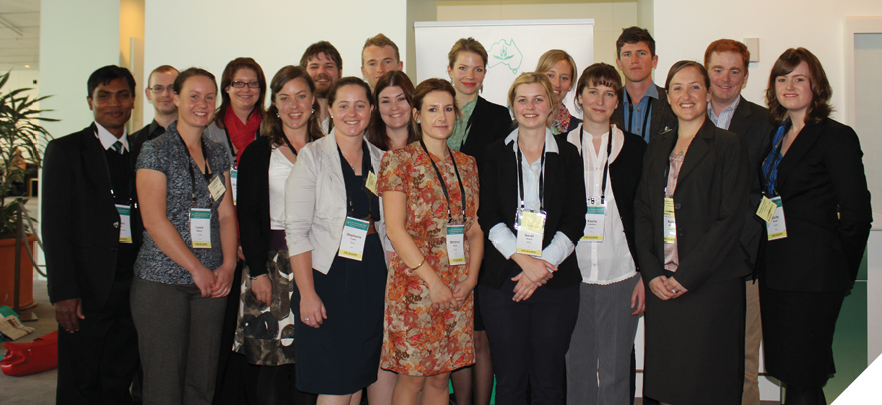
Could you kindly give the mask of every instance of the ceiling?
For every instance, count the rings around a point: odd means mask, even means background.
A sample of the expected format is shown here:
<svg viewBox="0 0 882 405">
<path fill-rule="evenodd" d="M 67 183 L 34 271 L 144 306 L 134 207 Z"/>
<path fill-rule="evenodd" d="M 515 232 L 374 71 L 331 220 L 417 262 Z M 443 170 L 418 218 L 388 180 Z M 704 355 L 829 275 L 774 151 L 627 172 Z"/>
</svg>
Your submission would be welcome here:
<svg viewBox="0 0 882 405">
<path fill-rule="evenodd" d="M 0 73 L 10 70 L 39 70 L 40 20 L 41 0 L 0 0 Z"/>
</svg>

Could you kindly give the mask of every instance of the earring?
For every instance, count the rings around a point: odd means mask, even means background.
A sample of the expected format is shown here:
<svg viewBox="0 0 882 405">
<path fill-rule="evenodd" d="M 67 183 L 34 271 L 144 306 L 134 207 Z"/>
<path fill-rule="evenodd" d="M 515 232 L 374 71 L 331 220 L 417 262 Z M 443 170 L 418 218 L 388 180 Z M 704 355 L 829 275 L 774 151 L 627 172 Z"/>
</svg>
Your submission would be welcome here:
<svg viewBox="0 0 882 405">
<path fill-rule="evenodd" d="M 314 108 L 313 110 L 312 108 L 311 113 L 314 114 L 315 112 Z"/>
<path fill-rule="evenodd" d="M 280 117 L 280 115 L 277 111 L 276 116 L 279 117 Z"/>
<path fill-rule="evenodd" d="M 420 124 L 421 121 L 419 119 L 415 121 L 417 122 L 415 123 Z"/>
</svg>

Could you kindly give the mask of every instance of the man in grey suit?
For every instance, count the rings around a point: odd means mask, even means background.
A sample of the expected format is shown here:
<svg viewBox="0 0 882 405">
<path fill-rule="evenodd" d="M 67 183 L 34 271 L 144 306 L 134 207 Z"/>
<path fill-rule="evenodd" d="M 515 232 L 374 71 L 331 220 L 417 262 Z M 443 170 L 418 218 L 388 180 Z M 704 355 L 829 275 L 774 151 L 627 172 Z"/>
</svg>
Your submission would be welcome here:
<svg viewBox="0 0 882 405">
<path fill-rule="evenodd" d="M 749 256 L 750 264 L 754 269 L 754 275 L 746 277 L 745 368 L 742 405 L 760 405 L 760 398 L 758 384 L 759 348 L 762 338 L 758 284 L 755 277 L 755 270 L 763 224 L 754 216 L 761 197 L 761 185 L 756 174 L 765 153 L 768 150 L 773 127 L 769 119 L 769 110 L 746 100 L 741 95 L 741 90 L 746 85 L 749 73 L 748 66 L 750 53 L 743 43 L 728 39 L 720 39 L 710 44 L 705 52 L 704 63 L 711 80 L 711 98 L 707 106 L 707 113 L 712 122 L 719 128 L 726 129 L 744 137 L 748 147 L 750 196 L 749 197 L 750 207 L 740 241 Z"/>
</svg>

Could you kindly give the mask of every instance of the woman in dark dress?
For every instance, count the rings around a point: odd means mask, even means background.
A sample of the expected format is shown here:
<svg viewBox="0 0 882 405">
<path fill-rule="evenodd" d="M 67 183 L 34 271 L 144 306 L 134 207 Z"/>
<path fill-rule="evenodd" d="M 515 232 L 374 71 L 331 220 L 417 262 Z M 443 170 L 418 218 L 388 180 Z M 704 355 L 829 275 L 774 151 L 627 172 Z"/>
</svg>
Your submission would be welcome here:
<svg viewBox="0 0 882 405">
<path fill-rule="evenodd" d="M 759 277 L 766 371 L 786 384 L 786 403 L 798 405 L 827 404 L 822 388 L 835 369 L 832 350 L 834 329 L 845 294 L 853 286 L 866 246 L 872 220 L 871 207 L 859 140 L 853 129 L 829 118 L 831 90 L 823 68 L 817 58 L 804 48 L 786 50 L 773 65 L 766 96 L 772 120 L 778 128 L 772 140 L 772 146 L 762 166 L 765 198 L 775 202 L 778 207 L 768 229 Z"/>
<path fill-rule="evenodd" d="M 667 98 L 678 120 L 678 129 L 661 134 L 650 141 L 646 151 L 641 179 L 634 205 L 637 253 L 643 281 L 651 293 L 646 293 L 644 394 L 661 402 L 679 405 L 740 404 L 743 376 L 744 276 L 750 273 L 746 255 L 739 244 L 748 196 L 748 164 L 745 140 L 738 135 L 715 127 L 707 117 L 706 108 L 709 97 L 709 77 L 704 67 L 693 61 L 680 61 L 671 68 L 666 81 Z"/>
<path fill-rule="evenodd" d="M 385 236 L 376 180 L 383 152 L 364 140 L 374 103 L 369 88 L 360 78 L 348 77 L 337 81 L 329 94 L 329 112 L 335 124 L 330 134 L 302 148 L 286 184 L 286 238 L 296 287 L 291 306 L 295 317 L 296 387 L 301 391 L 319 394 L 319 404 L 359 403 L 362 389 L 376 381 L 382 341 L 386 265 L 381 241 Z"/>
</svg>

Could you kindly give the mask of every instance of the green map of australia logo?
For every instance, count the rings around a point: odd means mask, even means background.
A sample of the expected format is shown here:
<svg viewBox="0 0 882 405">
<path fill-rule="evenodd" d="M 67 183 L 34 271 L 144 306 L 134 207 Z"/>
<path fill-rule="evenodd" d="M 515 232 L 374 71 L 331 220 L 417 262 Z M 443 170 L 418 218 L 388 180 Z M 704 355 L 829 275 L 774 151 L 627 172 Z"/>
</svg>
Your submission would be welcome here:
<svg viewBox="0 0 882 405">
<path fill-rule="evenodd" d="M 489 69 L 501 64 L 506 66 L 516 74 L 520 67 L 523 59 L 523 55 L 515 43 L 513 39 L 507 40 L 501 39 L 492 45 L 489 51 Z"/>
</svg>

